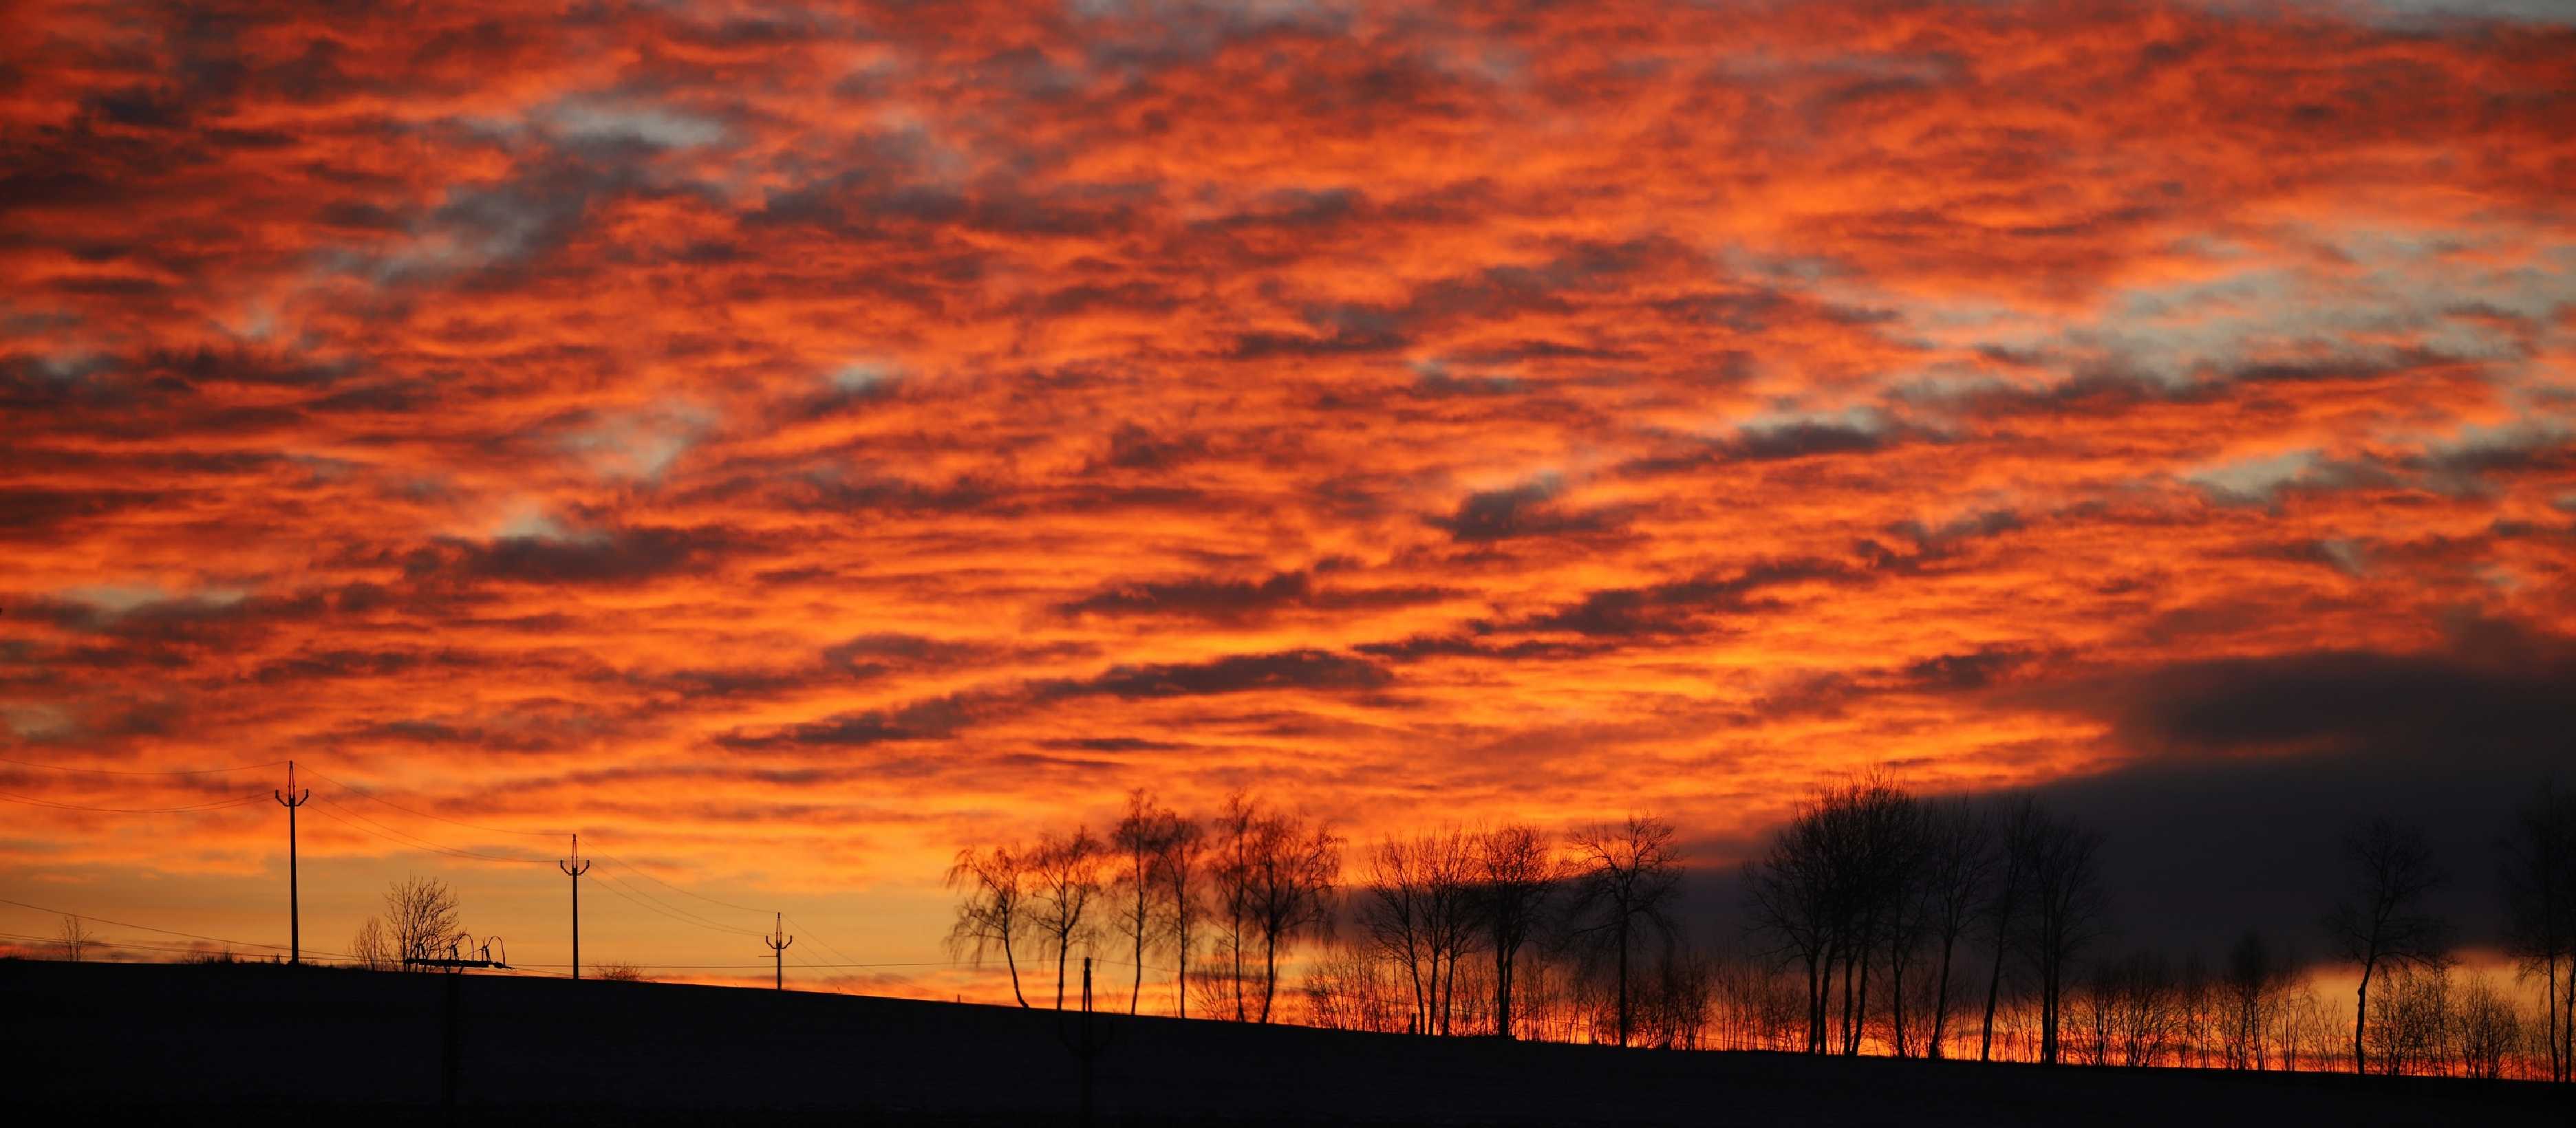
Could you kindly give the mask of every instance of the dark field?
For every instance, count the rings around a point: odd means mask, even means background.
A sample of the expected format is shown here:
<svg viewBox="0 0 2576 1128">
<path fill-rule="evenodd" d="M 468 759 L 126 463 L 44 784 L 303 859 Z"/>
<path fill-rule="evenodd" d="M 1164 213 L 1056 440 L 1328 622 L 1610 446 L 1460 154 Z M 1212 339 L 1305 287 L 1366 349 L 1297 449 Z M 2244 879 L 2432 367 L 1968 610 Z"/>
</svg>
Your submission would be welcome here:
<svg viewBox="0 0 2576 1128">
<path fill-rule="evenodd" d="M 1077 1124 L 1082 1071 L 1050 1011 L 743 989 L 225 966 L 76 964 L 0 961 L 0 992 L 12 1104 L 40 1116 L 25 1123 L 136 1121 L 379 1124 L 444 1124 L 452 1084 L 457 1124 Z M 1104 1016 L 1096 1020 L 1095 1120 L 1100 1124 L 1286 1124 L 1290 1123 L 1824 1125 L 2566 1125 L 2576 1122 L 2576 1094 L 2532 1083 L 1830 1059 L 1767 1054 L 1632 1051 Z M 454 1056 L 450 1057 L 449 989 L 455 988 Z"/>
</svg>

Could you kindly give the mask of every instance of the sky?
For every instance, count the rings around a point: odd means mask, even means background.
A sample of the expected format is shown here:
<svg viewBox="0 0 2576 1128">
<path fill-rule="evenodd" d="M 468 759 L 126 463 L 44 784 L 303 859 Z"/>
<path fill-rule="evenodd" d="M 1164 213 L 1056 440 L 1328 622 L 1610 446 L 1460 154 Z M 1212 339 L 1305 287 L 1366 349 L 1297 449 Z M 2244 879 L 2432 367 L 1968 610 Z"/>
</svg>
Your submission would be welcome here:
<svg viewBox="0 0 2576 1128">
<path fill-rule="evenodd" d="M 299 761 L 298 861 L 308 947 L 337 951 L 389 878 L 440 875 L 520 963 L 566 965 L 564 831 L 606 858 L 584 888 L 584 961 L 757 965 L 776 910 L 811 964 L 937 962 L 958 847 L 1109 819 L 1130 787 L 1203 811 L 1237 788 L 1331 821 L 1352 839 L 1450 822 L 1669 817 L 1714 881 L 1818 783 L 1877 768 L 1926 793 L 2036 790 L 2105 829 L 2130 940 L 2224 937 L 2250 922 L 2316 940 L 2338 827 L 2386 811 L 2431 826 L 2475 938 L 2503 814 L 2571 751 L 2576 692 L 2576 29 L 2548 3 L 1668 3 L 1391 5 L 1285 0 L 896 5 L 541 4 L 11 4 L 0 62 L 0 553 L 0 899 L 253 944 L 285 939 L 283 768 L 145 775 Z M 966 992 L 986 979 L 914 967 L 804 971 L 854 989 Z M 51 913 L 0 904 L 0 933 L 50 934 Z"/>
</svg>

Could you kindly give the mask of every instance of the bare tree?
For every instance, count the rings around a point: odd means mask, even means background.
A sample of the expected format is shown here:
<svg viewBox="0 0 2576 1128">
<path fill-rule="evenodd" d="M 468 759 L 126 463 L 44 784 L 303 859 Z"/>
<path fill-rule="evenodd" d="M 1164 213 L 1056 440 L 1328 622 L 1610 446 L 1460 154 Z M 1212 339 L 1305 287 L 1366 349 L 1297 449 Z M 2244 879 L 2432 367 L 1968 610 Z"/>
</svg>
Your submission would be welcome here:
<svg viewBox="0 0 2576 1128">
<path fill-rule="evenodd" d="M 1227 990 L 1234 1022 L 1247 1020 L 1252 1012 L 1243 988 L 1248 980 L 1244 963 L 1253 944 L 1252 893 L 1263 817 L 1256 802 L 1240 790 L 1227 796 L 1211 824 L 1213 855 L 1210 875 L 1215 885 L 1215 906 L 1225 930 L 1217 939 L 1226 962 Z"/>
<path fill-rule="evenodd" d="M 1322 824 L 1310 825 L 1299 815 L 1271 815 L 1256 820 L 1246 869 L 1241 878 L 1240 895 L 1244 916 L 1263 948 L 1262 996 L 1258 1022 L 1269 1023 L 1277 991 L 1279 957 L 1305 936 L 1328 931 L 1332 922 L 1332 906 L 1341 866 L 1341 840 Z"/>
<path fill-rule="evenodd" d="M 2522 1019 L 2509 997 L 2483 975 L 2471 979 L 2459 996 L 2457 1007 L 2458 1051 L 2464 1073 L 2469 1077 L 2492 1080 L 2503 1077 L 2506 1063 L 2519 1051 L 2524 1040 Z"/>
<path fill-rule="evenodd" d="M 2379 816 L 2349 832 L 2342 845 L 2350 883 L 2345 897 L 2327 913 L 2323 923 L 2337 953 L 2361 967 L 2357 988 L 2353 1045 L 2355 1073 L 2365 1072 L 2369 992 L 2374 975 L 2384 966 L 2430 968 L 2445 962 L 2447 925 L 2427 909 L 2426 900 L 2446 883 L 2446 876 L 2436 865 L 2429 845 L 2420 831 Z"/>
<path fill-rule="evenodd" d="M 2504 854 L 2502 873 L 2508 919 L 2507 943 L 2523 974 L 2541 980 L 2544 1004 L 2541 1037 L 2549 1080 L 2564 1083 L 2576 1077 L 2576 791 L 2561 790 L 2554 781 L 2543 781 L 2532 801 L 2518 810 L 2501 844 Z"/>
<path fill-rule="evenodd" d="M 360 924 L 351 941 L 351 953 L 363 969 L 380 971 L 397 969 L 400 965 L 400 958 L 394 945 L 388 937 L 382 919 L 370 916 Z"/>
<path fill-rule="evenodd" d="M 1466 834 L 1453 828 L 1409 838 L 1386 837 L 1369 854 L 1366 895 L 1359 908 L 1358 919 L 1377 950 L 1404 975 L 1412 997 L 1412 1029 L 1421 1033 L 1450 1033 L 1458 965 L 1476 925 L 1472 912 L 1470 880 L 1474 850 Z"/>
<path fill-rule="evenodd" d="M 1544 835 L 1535 827 L 1516 823 L 1479 834 L 1474 843 L 1474 873 L 1478 915 L 1494 957 L 1494 1031 L 1499 1038 L 1513 1038 L 1513 993 L 1519 953 L 1538 936 L 1564 871 Z"/>
<path fill-rule="evenodd" d="M 592 975 L 600 981 L 611 982 L 644 983 L 652 981 L 640 966 L 630 962 L 614 961 L 593 964 Z"/>
<path fill-rule="evenodd" d="M 1873 774 L 1814 792 L 1777 836 L 1768 855 L 1747 874 L 1756 927 L 1780 941 L 1775 951 L 1798 958 L 1807 971 L 1809 1051 L 1825 1053 L 1835 975 L 1841 974 L 1840 1053 L 1858 1054 L 1868 1019 L 1873 968 L 1887 966 L 1892 1048 L 1902 1057 L 1909 1048 L 1905 981 L 1939 907 L 1927 891 L 1929 834 L 1920 803 L 1887 779 Z"/>
<path fill-rule="evenodd" d="M 1147 952 L 1163 932 L 1155 904 L 1162 887 L 1157 871 L 1166 862 L 1169 841 L 1181 821 L 1175 813 L 1156 804 L 1148 791 L 1139 787 L 1128 794 L 1126 811 L 1111 833 L 1110 845 L 1120 867 L 1113 885 L 1120 898 L 1118 927 L 1131 946 L 1134 975 L 1131 984 L 1130 1014 L 1137 1013 Z"/>
<path fill-rule="evenodd" d="M 459 907 L 455 892 L 443 881 L 434 877 L 413 876 L 391 883 L 384 896 L 385 926 L 396 962 L 406 966 L 421 960 L 442 958 L 461 933 Z"/>
<path fill-rule="evenodd" d="M 1999 815 L 2000 839 L 1999 874 L 1980 908 L 1985 938 L 1990 948 L 1991 962 L 1981 1030 L 1979 1061 L 1991 1060 L 1995 1021 L 2007 963 L 2027 910 L 2029 878 L 2027 866 L 2033 851 L 2031 841 L 2041 822 L 2041 813 L 2035 799 L 2025 796 L 2010 802 Z"/>
<path fill-rule="evenodd" d="M 1925 809 L 1921 896 L 1926 903 L 1924 923 L 1939 953 L 1928 1054 L 1936 1059 L 1944 1056 L 1953 972 L 1957 950 L 1976 919 L 1982 899 L 1989 895 L 1989 884 L 1996 865 L 1991 820 L 1962 798 L 1932 804 Z"/>
<path fill-rule="evenodd" d="M 1744 865 L 1744 884 L 1753 928 L 1776 939 L 1775 953 L 1794 959 L 1803 967 L 1806 990 L 1804 1051 L 1819 1054 L 1827 1052 L 1826 1020 L 1835 937 L 1837 933 L 1840 891 L 1829 839 L 1831 833 L 1818 804 L 1809 803 L 1776 835 L 1762 858 Z"/>
<path fill-rule="evenodd" d="M 1409 842 L 1388 836 L 1369 852 L 1364 875 L 1365 891 L 1356 917 L 1376 956 L 1394 965 L 1409 989 L 1411 1007 L 1408 1030 L 1422 1033 L 1430 1010 L 1429 995 L 1436 992 L 1437 967 L 1429 937 L 1429 893 Z M 1426 987 L 1424 965 L 1430 962 L 1432 986 Z"/>
<path fill-rule="evenodd" d="M 1339 878 L 1341 840 L 1322 825 L 1309 826 L 1301 817 L 1270 812 L 1243 792 L 1228 796 L 1212 824 L 1211 876 L 1225 932 L 1217 939 L 1230 966 L 1230 999 L 1235 1020 L 1268 1022 L 1276 994 L 1278 957 L 1306 935 L 1330 930 L 1332 897 Z M 1257 1011 L 1246 987 L 1259 983 Z M 1261 961 L 1258 969 L 1246 967 L 1257 946 Z"/>
<path fill-rule="evenodd" d="M 1163 926 L 1175 957 L 1177 1011 L 1180 1017 L 1187 1017 L 1188 969 L 1196 953 L 1197 937 L 1196 926 L 1206 915 L 1199 896 L 1200 864 L 1206 849 L 1206 834 L 1201 825 L 1189 817 L 1173 815 L 1154 870 L 1162 896 Z"/>
<path fill-rule="evenodd" d="M 95 935 L 88 930 L 82 920 L 75 915 L 63 914 L 60 919 L 54 944 L 66 962 L 82 962 L 91 948 L 98 943 Z"/>
<path fill-rule="evenodd" d="M 1577 868 L 1569 904 L 1571 938 L 1589 951 L 1612 961 L 1615 969 L 1616 1042 L 1627 1046 L 1632 1027 L 1631 967 L 1635 941 L 1650 935 L 1670 940 L 1679 930 L 1671 911 L 1679 896 L 1680 868 L 1673 826 L 1656 817 L 1631 815 L 1621 824 L 1604 824 L 1578 830 L 1571 839 Z"/>
<path fill-rule="evenodd" d="M 1063 1009 L 1068 954 L 1076 947 L 1092 943 L 1098 926 L 1090 917 L 1093 902 L 1102 891 L 1106 847 L 1084 827 L 1066 836 L 1043 835 L 1029 857 L 1031 924 L 1042 955 L 1052 954 L 1057 966 L 1056 1009 Z"/>
<path fill-rule="evenodd" d="M 2107 903 L 2097 863 L 2102 835 L 2042 811 L 2020 843 L 2026 854 L 2022 863 L 2028 885 L 2029 904 L 2023 948 L 2033 966 L 2039 989 L 2042 1064 L 2056 1064 L 2059 1059 L 2059 1035 L 2066 989 L 2077 958 L 2100 935 Z"/>
<path fill-rule="evenodd" d="M 2383 975 L 2382 989 L 2371 998 L 2367 1039 L 2379 1071 L 2389 1076 L 2439 1073 L 2452 1056 L 2451 1036 L 2453 1027 L 2449 968 L 2444 964 L 2397 964 L 2392 964 Z"/>
<path fill-rule="evenodd" d="M 2278 996 L 2290 986 L 2296 974 L 2296 960 L 2277 954 L 2259 934 L 2248 929 L 2230 950 L 2221 983 L 2224 1011 L 2221 1022 L 2225 1064 L 2230 1068 L 2261 1070 L 2267 1067 L 2266 1030 Z"/>
<path fill-rule="evenodd" d="M 958 852 L 944 880 L 948 887 L 964 892 L 946 944 L 953 956 L 963 953 L 979 965 L 989 952 L 997 950 L 1004 956 L 1015 998 L 1023 1008 L 1029 1007 L 1017 975 L 1015 951 L 1029 933 L 1028 866 L 1019 849 L 999 844 L 986 848 L 965 847 Z"/>
</svg>

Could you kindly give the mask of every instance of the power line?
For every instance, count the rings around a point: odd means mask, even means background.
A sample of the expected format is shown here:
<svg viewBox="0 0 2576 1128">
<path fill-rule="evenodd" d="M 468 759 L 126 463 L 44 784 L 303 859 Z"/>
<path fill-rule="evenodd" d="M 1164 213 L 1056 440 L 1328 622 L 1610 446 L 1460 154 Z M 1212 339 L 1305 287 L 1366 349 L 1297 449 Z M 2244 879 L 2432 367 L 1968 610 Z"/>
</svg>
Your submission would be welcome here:
<svg viewBox="0 0 2576 1128">
<path fill-rule="evenodd" d="M 0 758 L 0 763 L 60 771 L 112 775 L 141 776 L 202 775 L 254 770 L 285 765 L 285 760 L 220 768 L 184 770 L 152 771 L 79 767 L 49 764 L 5 758 Z"/>
<path fill-rule="evenodd" d="M 646 879 L 685 895 L 723 907 L 756 914 L 762 911 L 775 911 L 747 907 L 713 898 L 684 889 L 655 877 L 632 863 L 612 855 L 598 854 L 596 856 L 609 860 Z"/>
<path fill-rule="evenodd" d="M 123 814 L 198 813 L 245 805 L 264 797 L 255 794 L 231 797 L 183 806 L 156 808 L 111 808 L 68 803 L 20 795 L 8 792 L 0 792 L 0 800 L 35 806 L 59 809 Z"/>
<path fill-rule="evenodd" d="M 282 951 L 287 949 L 283 946 L 233 940 L 128 923 L 82 913 L 75 913 L 0 897 L 0 903 L 43 912 L 75 917 L 83 921 L 91 922 L 243 947 L 254 947 Z M 324 952 L 320 954 L 352 958 L 348 953 Z"/>
<path fill-rule="evenodd" d="M 310 773 L 361 797 L 410 814 L 480 831 L 539 837 L 561 837 L 571 832 L 554 831 L 538 832 L 483 826 L 415 809 L 395 803 L 358 786 L 350 784 L 308 768 Z"/>
<path fill-rule="evenodd" d="M 601 875 L 598 880 L 602 882 L 602 887 L 642 907 L 683 923 L 687 923 L 706 929 L 739 935 L 756 936 L 760 934 L 745 930 L 723 926 L 697 918 L 685 915 L 679 910 L 645 899 L 644 895 L 605 875 Z"/>
<path fill-rule="evenodd" d="M 648 894 L 639 888 L 627 885 L 627 889 L 654 902 L 670 909 L 674 912 L 693 920 L 715 927 L 730 931 L 745 931 L 731 926 L 726 926 L 695 913 L 670 904 Z M 649 874 L 645 874 L 640 870 L 636 869 L 633 865 L 613 856 L 601 854 L 595 856 L 615 863 L 631 874 L 644 877 L 668 888 L 676 889 L 676 887 L 652 878 Z M 709 898 L 699 898 L 719 904 L 726 904 L 723 902 L 716 902 Z"/>
<path fill-rule="evenodd" d="M 81 942 L 86 947 L 91 946 L 126 950 L 167 952 L 200 955 L 214 954 L 202 947 L 86 939 Z M 0 939 L 32 943 L 37 945 L 59 947 L 64 943 L 60 936 L 35 936 L 22 934 L 0 933 Z M 354 961 L 359 957 L 336 957 Z"/>
<path fill-rule="evenodd" d="M 357 830 L 408 848 L 468 859 L 523 864 L 540 864 L 548 859 L 528 859 L 485 854 L 442 846 L 388 827 L 326 798 L 327 809 L 320 809 L 316 812 Z M 369 825 L 364 827 L 334 814 L 331 810 L 338 810 Z"/>
</svg>

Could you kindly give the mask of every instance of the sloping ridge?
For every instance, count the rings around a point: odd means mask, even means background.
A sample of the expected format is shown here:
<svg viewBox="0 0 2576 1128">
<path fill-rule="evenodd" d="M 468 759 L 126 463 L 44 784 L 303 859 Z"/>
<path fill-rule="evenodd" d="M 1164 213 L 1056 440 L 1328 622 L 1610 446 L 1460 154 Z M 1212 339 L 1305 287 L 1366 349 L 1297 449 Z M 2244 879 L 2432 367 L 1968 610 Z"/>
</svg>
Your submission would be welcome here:
<svg viewBox="0 0 2576 1128">
<path fill-rule="evenodd" d="M 1082 1088 L 1080 1017 L 1014 1008 L 731 988 L 240 966 L 78 964 L 0 960 L 1 1052 L 17 1074 L 12 1104 L 117 1115 L 213 1110 L 336 1123 L 445 1123 L 474 1123 L 766 1123 L 1077 1124 Z M 1407 1123 L 1411 1124 L 1970 1125 L 2566 1125 L 2576 1093 L 2534 1083 L 1989 1065 L 1748 1053 L 1668 1052 L 1387 1035 L 1104 1015 L 1093 1018 L 1092 1103 L 1098 1124 Z"/>
</svg>

